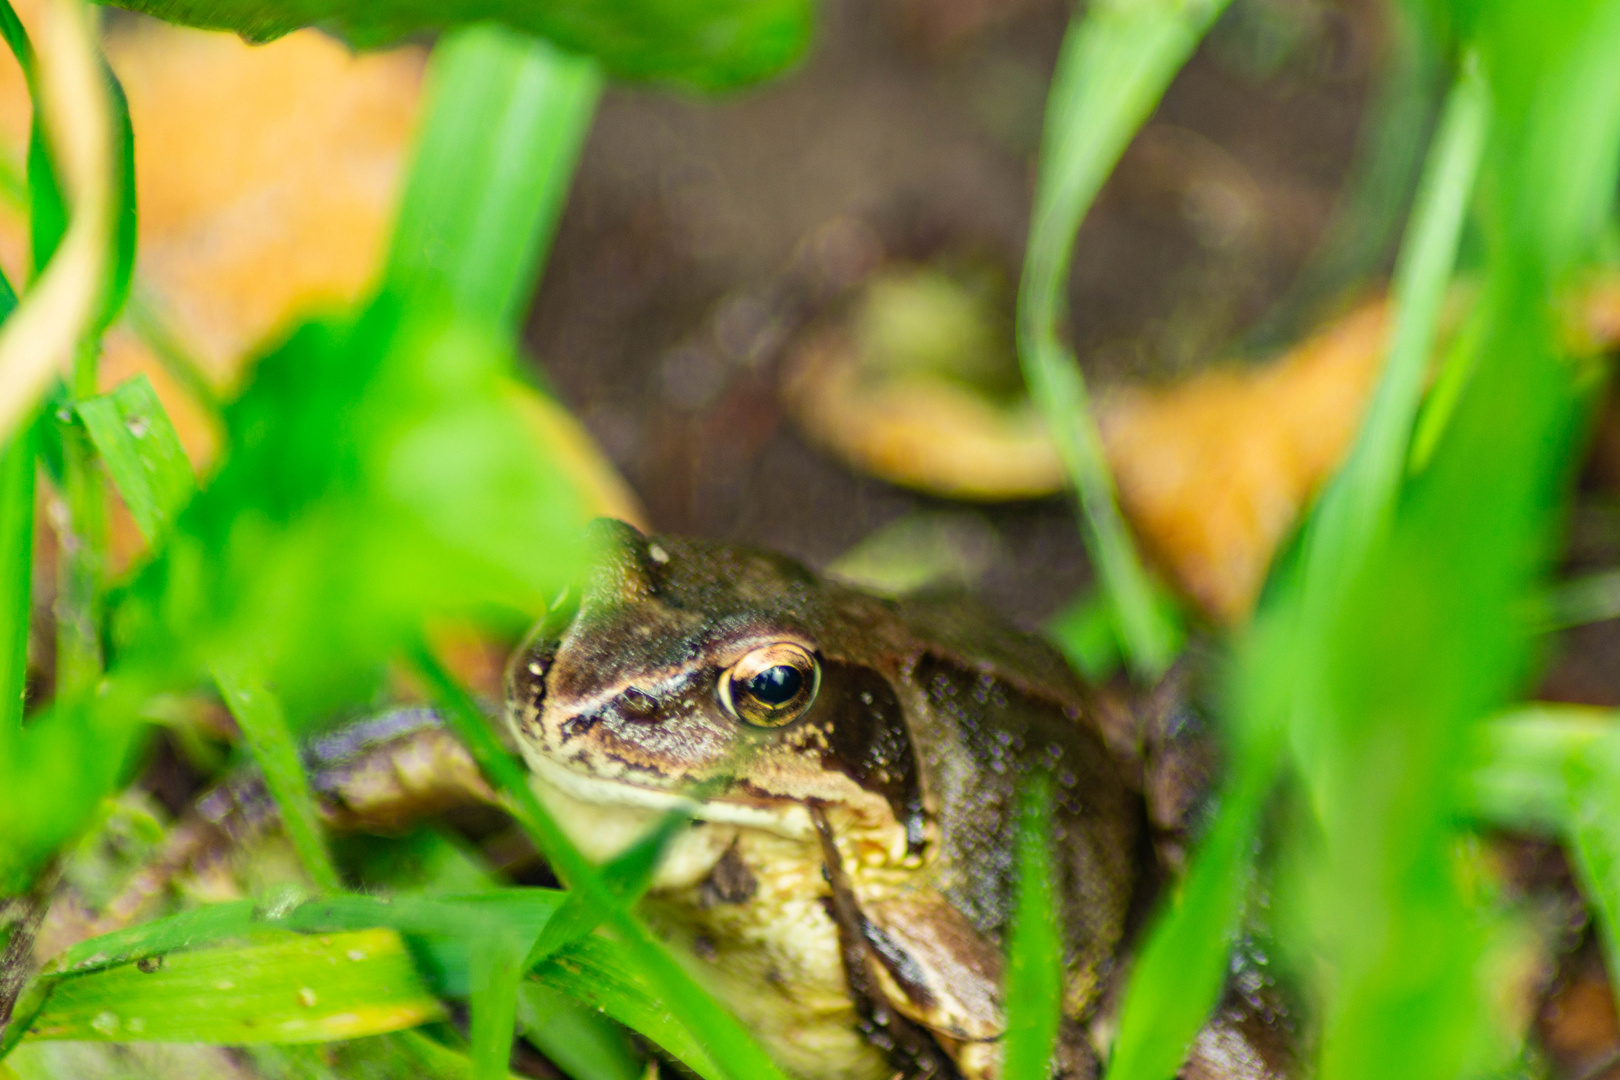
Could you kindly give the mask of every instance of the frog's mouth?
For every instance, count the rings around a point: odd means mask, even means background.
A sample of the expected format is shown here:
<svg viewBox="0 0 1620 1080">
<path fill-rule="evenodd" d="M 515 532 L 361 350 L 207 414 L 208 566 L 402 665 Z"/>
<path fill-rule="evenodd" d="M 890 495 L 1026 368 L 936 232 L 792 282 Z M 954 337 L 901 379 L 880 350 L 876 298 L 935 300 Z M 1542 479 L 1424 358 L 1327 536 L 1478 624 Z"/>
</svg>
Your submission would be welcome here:
<svg viewBox="0 0 1620 1080">
<path fill-rule="evenodd" d="M 676 809 L 689 814 L 697 821 L 759 829 L 794 840 L 812 841 L 817 834 L 805 803 L 786 797 L 767 797 L 745 802 L 721 798 L 707 798 L 639 785 L 620 777 L 604 777 L 574 770 L 526 744 L 523 750 L 531 771 L 532 783 L 543 799 L 552 791 L 595 808 L 627 810 L 636 816 L 654 817 Z"/>
</svg>

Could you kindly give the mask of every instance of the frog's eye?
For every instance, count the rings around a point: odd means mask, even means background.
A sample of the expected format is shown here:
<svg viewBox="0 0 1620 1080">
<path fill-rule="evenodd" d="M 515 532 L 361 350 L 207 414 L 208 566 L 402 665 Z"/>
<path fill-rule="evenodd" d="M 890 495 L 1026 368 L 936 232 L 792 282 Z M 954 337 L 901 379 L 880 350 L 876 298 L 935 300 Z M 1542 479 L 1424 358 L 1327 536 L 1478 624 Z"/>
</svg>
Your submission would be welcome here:
<svg viewBox="0 0 1620 1080">
<path fill-rule="evenodd" d="M 812 704 L 819 688 L 820 668 L 815 656 L 797 644 L 778 643 L 755 649 L 721 675 L 718 686 L 719 698 L 726 711 L 739 720 L 752 726 L 772 728 L 784 726 L 802 716 Z"/>
</svg>

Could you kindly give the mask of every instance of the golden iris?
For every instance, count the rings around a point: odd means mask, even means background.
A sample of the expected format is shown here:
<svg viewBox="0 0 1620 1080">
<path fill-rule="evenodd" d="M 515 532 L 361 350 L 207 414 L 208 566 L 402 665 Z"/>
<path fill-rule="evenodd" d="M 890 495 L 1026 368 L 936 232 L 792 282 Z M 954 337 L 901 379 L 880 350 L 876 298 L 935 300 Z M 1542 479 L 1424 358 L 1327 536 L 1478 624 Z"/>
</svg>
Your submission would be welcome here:
<svg viewBox="0 0 1620 1080">
<path fill-rule="evenodd" d="M 820 668 L 814 655 L 795 643 L 777 643 L 753 650 L 721 675 L 718 687 L 719 698 L 726 711 L 739 720 L 752 726 L 774 728 L 789 724 L 804 714 L 812 704 L 819 688 Z"/>
</svg>

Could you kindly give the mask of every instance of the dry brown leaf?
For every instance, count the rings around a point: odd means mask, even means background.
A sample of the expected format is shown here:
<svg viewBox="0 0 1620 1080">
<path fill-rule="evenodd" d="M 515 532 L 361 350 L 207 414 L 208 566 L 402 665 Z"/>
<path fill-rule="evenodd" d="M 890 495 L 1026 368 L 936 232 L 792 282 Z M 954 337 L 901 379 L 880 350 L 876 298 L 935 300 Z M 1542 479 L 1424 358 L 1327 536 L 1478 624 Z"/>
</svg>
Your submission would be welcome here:
<svg viewBox="0 0 1620 1080">
<path fill-rule="evenodd" d="M 797 351 L 783 391 L 787 406 L 810 437 L 856 467 L 899 485 L 950 498 L 993 501 L 1044 496 L 1061 489 L 1065 481 L 1061 461 L 1037 414 L 1027 404 L 1015 410 L 1001 407 L 954 381 L 913 375 L 874 383 L 862 376 L 848 337 L 829 327 L 809 338 Z"/>
<path fill-rule="evenodd" d="M 1101 411 L 1101 427 L 1122 505 L 1146 547 L 1193 600 L 1217 619 L 1235 623 L 1251 609 L 1277 546 L 1298 519 L 1305 504 L 1346 454 L 1380 365 L 1389 322 L 1388 304 L 1380 300 L 1364 305 L 1307 340 L 1278 361 L 1261 367 L 1212 369 L 1165 391 L 1130 390 L 1113 396 Z"/>
<path fill-rule="evenodd" d="M 1388 302 L 1380 298 L 1353 309 L 1274 361 L 1258 365 L 1219 365 L 1168 388 L 1117 390 L 1098 403 L 1099 424 L 1123 509 L 1144 547 L 1183 592 L 1213 619 L 1234 624 L 1249 615 L 1277 547 L 1350 447 L 1381 363 L 1389 328 Z M 821 329 L 800 346 L 783 393 L 807 435 L 855 467 L 903 486 L 942 496 L 983 500 L 1019 499 L 1054 494 L 1068 485 L 1054 446 L 1031 411 L 995 405 L 952 382 L 917 377 L 876 384 L 862 376 L 837 330 Z M 1576 293 L 1566 317 L 1572 346 L 1590 350 L 1620 342 L 1620 277 L 1593 281 Z"/>
</svg>

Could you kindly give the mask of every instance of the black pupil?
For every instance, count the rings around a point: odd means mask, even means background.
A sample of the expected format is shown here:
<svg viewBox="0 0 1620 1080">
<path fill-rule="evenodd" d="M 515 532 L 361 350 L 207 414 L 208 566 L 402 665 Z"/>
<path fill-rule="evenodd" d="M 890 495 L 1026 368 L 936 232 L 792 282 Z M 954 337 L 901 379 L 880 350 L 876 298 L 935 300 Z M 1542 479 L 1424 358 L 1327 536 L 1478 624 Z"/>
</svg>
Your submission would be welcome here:
<svg viewBox="0 0 1620 1080">
<path fill-rule="evenodd" d="M 746 683 L 749 693 L 762 703 L 772 706 L 779 706 L 792 700 L 800 691 L 803 685 L 803 676 L 797 668 L 787 665 L 777 665 L 755 674 Z"/>
</svg>

